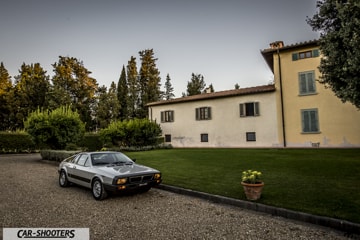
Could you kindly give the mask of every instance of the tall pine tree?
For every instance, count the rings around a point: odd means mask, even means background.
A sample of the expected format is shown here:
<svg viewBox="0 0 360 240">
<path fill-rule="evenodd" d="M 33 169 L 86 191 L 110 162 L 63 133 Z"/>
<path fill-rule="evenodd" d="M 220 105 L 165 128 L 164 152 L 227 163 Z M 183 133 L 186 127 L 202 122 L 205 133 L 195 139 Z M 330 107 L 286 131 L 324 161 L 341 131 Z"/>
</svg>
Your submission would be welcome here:
<svg viewBox="0 0 360 240">
<path fill-rule="evenodd" d="M 174 97 L 175 97 L 174 93 L 172 92 L 174 92 L 174 88 L 173 88 L 171 83 L 171 79 L 169 75 L 170 74 L 167 74 L 166 79 L 165 85 L 165 89 L 164 96 L 165 100 L 169 100 L 173 98 Z"/>
<path fill-rule="evenodd" d="M 128 62 L 127 69 L 127 73 L 128 93 L 127 103 L 128 109 L 127 107 L 128 118 L 133 119 L 131 118 L 136 118 L 137 114 L 137 109 L 139 96 L 139 92 L 138 75 L 136 63 L 136 58 L 132 56 L 130 60 Z"/>
<path fill-rule="evenodd" d="M 124 120 L 127 119 L 128 103 L 128 86 L 126 76 L 125 66 L 123 66 L 120 77 L 118 82 L 117 91 L 117 98 L 120 105 L 119 113 L 118 117 L 120 120 Z"/>
<path fill-rule="evenodd" d="M 154 53 L 153 49 L 147 49 L 139 52 L 141 62 L 141 66 L 139 74 L 140 98 L 138 114 L 138 118 L 146 118 L 148 114 L 146 104 L 148 103 L 157 101 L 161 99 L 161 93 L 160 89 L 161 83 L 160 73 L 156 66 L 156 62 L 158 59 L 154 57 Z"/>
</svg>

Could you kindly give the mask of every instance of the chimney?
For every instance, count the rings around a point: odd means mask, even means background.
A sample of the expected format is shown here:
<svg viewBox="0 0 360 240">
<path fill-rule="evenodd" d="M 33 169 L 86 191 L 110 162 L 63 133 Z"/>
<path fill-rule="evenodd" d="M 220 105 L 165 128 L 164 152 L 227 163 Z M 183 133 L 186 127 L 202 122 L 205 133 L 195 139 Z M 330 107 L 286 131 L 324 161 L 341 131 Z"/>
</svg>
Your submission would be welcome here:
<svg viewBox="0 0 360 240">
<path fill-rule="evenodd" d="M 270 48 L 273 49 L 282 48 L 284 46 L 284 42 L 282 41 L 277 41 L 270 43 Z"/>
</svg>

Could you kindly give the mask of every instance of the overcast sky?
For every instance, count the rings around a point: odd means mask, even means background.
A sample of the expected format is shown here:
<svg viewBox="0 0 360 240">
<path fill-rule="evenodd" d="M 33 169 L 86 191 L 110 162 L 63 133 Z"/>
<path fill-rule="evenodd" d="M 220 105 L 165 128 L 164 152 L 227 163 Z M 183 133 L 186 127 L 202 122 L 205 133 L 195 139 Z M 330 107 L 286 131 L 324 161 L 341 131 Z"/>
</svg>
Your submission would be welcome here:
<svg viewBox="0 0 360 240">
<path fill-rule="evenodd" d="M 202 74 L 207 85 L 213 84 L 215 91 L 233 89 L 236 83 L 243 87 L 255 86 L 267 84 L 273 79 L 273 75 L 260 54 L 260 50 L 268 48 L 270 43 L 281 39 L 286 45 L 318 38 L 319 34 L 314 32 L 306 22 L 306 16 L 312 17 L 316 11 L 316 0 L 253 0 L 249 1 L 235 0 L 214 1 L 210 0 L 95 0 L 3 0 L 0 6 L 0 59 L 11 76 L 17 75 L 22 64 L 40 63 L 50 76 L 53 76 L 52 64 L 58 61 L 58 56 L 74 57 L 82 61 L 87 69 L 92 72 L 91 76 L 101 85 L 109 87 L 111 82 L 118 82 L 123 64 L 126 66 L 131 56 L 136 57 L 140 69 L 139 51 L 153 48 L 162 81 L 161 90 L 164 90 L 164 81 L 169 73 L 176 97 L 181 97 L 181 93 L 186 91 L 187 82 L 191 80 L 191 73 Z"/>
</svg>

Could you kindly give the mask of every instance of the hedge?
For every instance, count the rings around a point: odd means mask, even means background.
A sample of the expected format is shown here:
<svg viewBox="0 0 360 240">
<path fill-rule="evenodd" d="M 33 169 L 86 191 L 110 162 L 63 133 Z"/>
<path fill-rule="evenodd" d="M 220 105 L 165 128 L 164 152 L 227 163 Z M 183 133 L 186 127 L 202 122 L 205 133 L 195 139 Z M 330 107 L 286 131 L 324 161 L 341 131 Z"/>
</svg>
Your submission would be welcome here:
<svg viewBox="0 0 360 240">
<path fill-rule="evenodd" d="M 36 148 L 35 144 L 32 140 L 31 136 L 25 132 L 0 132 L 0 153 L 19 153 L 34 152 Z"/>
<path fill-rule="evenodd" d="M 80 152 L 82 151 L 75 151 L 57 150 L 41 150 L 40 153 L 43 160 L 47 160 L 60 162 L 66 158 L 67 158 Z"/>
</svg>

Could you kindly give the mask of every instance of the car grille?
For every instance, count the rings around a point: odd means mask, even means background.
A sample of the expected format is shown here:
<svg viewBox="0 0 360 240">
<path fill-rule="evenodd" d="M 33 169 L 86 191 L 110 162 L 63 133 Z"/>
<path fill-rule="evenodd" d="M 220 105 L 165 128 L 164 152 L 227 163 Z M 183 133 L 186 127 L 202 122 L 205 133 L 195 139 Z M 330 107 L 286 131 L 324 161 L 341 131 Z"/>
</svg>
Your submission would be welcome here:
<svg viewBox="0 0 360 240">
<path fill-rule="evenodd" d="M 138 176 L 130 177 L 129 180 L 130 183 L 142 183 L 146 182 L 151 181 L 153 176 L 151 175 L 146 175 L 142 176 Z"/>
</svg>

